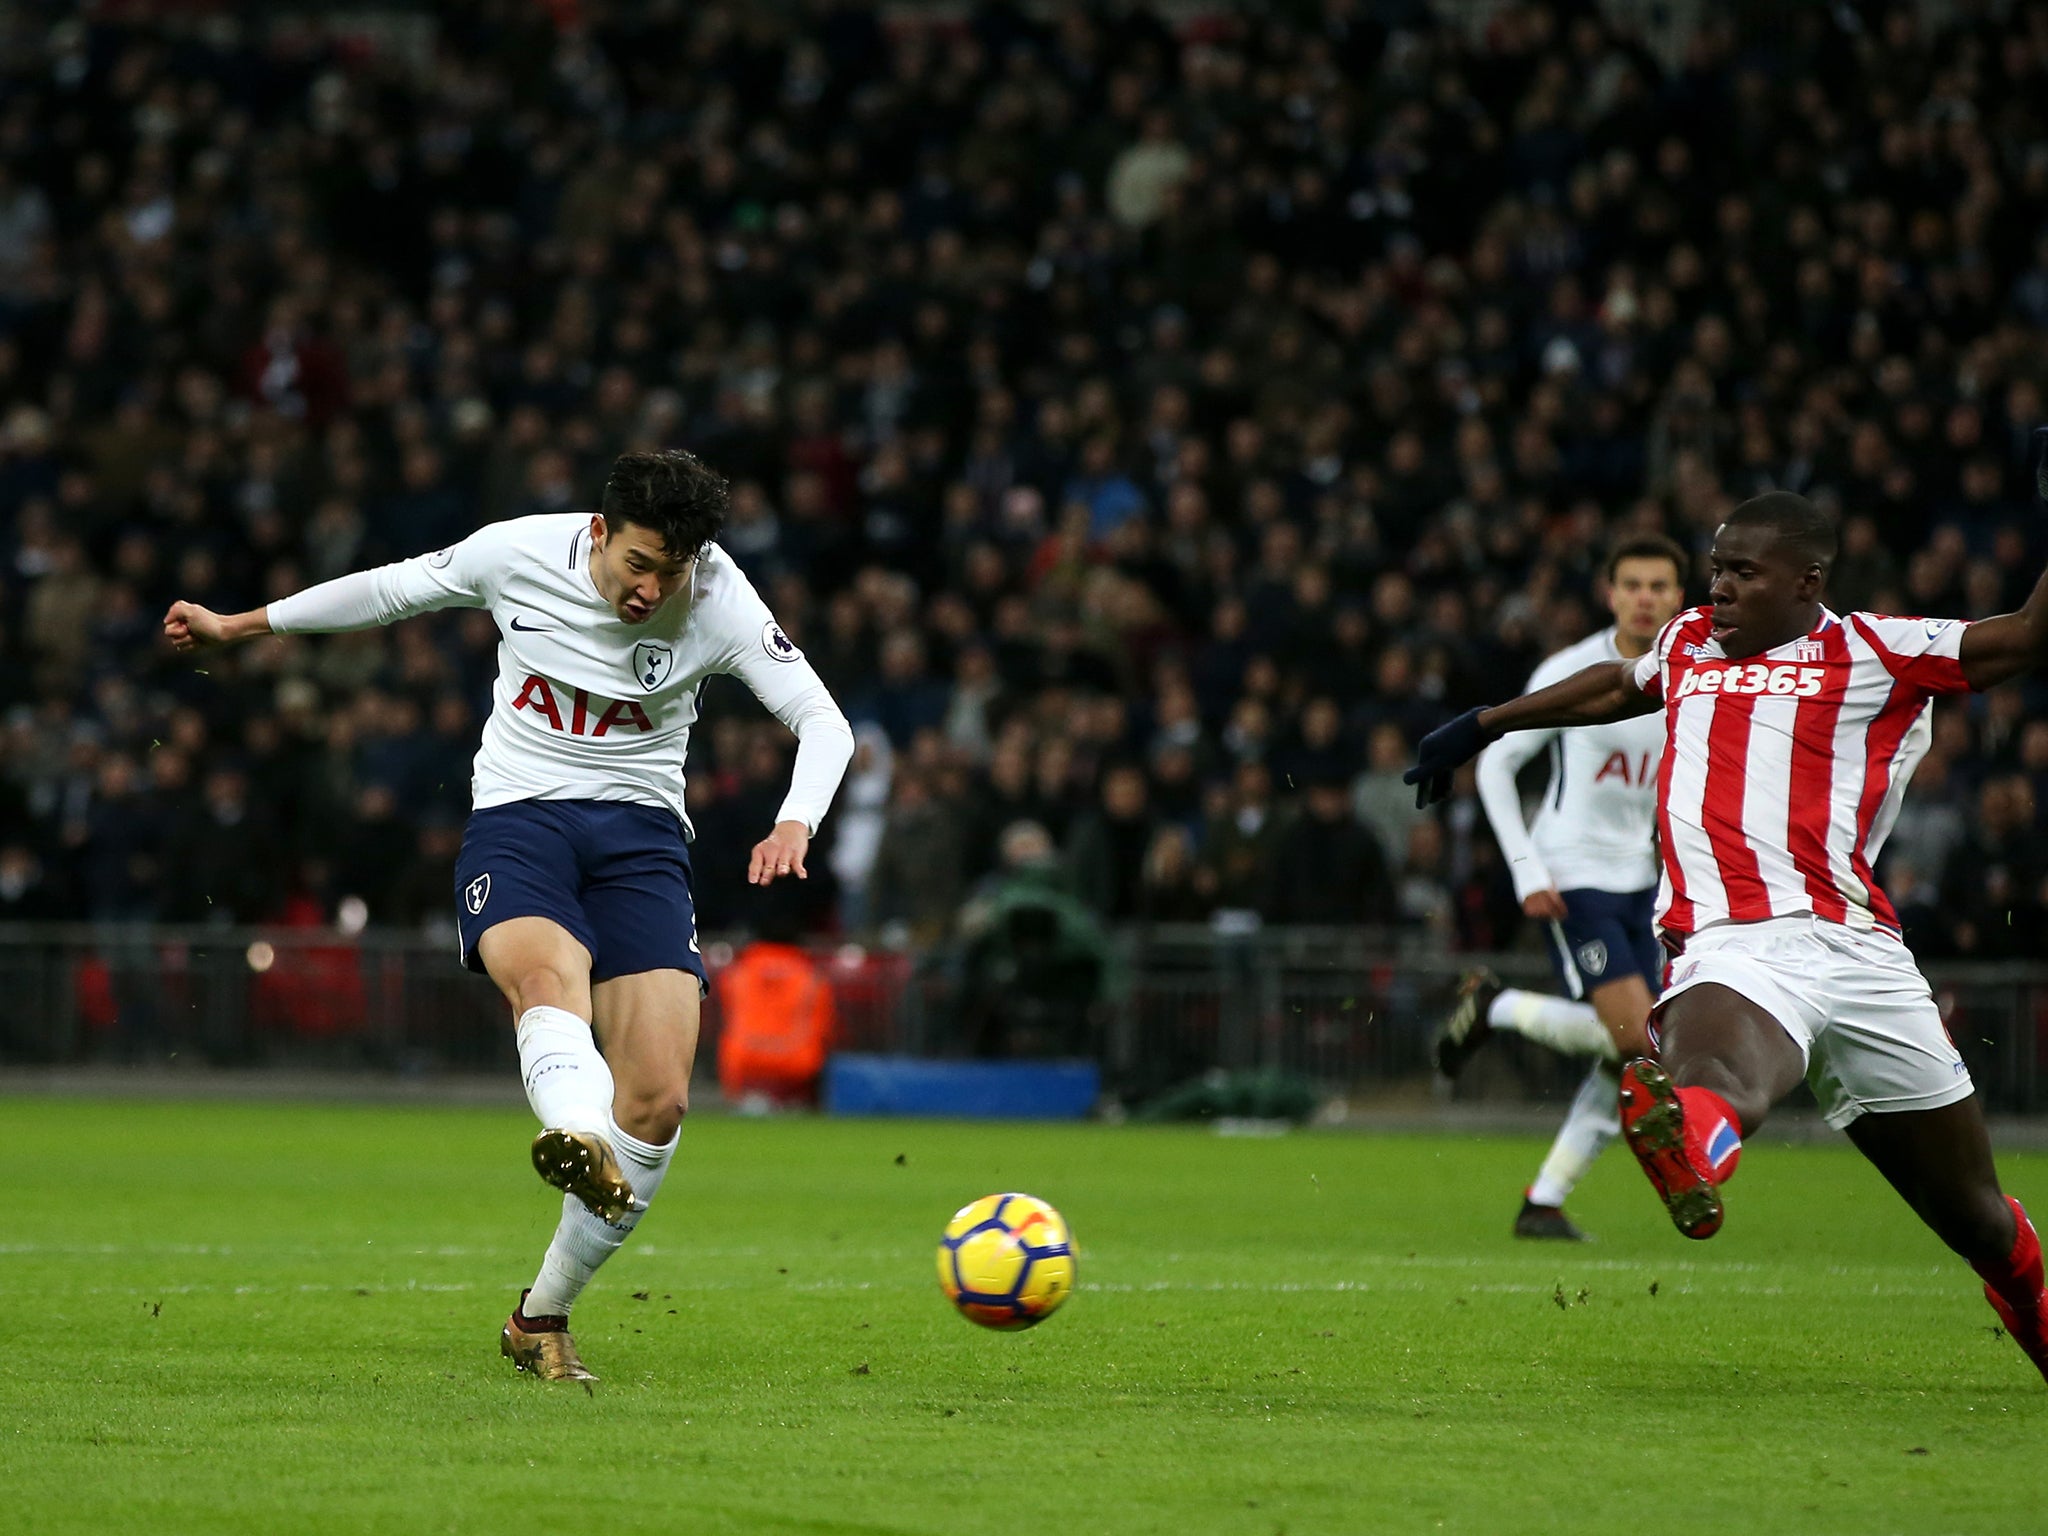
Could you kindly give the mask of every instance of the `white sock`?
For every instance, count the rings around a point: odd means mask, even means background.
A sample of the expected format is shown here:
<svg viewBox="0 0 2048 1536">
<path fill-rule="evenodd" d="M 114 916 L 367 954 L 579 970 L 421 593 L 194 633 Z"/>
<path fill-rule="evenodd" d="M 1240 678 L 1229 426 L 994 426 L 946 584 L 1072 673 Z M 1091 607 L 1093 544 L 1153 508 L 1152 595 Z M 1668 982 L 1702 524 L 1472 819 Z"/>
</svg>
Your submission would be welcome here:
<svg viewBox="0 0 2048 1536">
<path fill-rule="evenodd" d="M 614 1081 L 608 1065 L 597 1049 L 590 1024 L 567 1009 L 538 1005 L 519 1016 L 516 1036 L 526 1094 L 534 1113 L 546 1128 L 606 1133 L 614 1094 Z"/>
<path fill-rule="evenodd" d="M 1537 1205 L 1560 1207 L 1602 1151 L 1620 1135 L 1618 1108 L 1619 1073 L 1605 1062 L 1596 1064 L 1576 1094 L 1564 1122 L 1526 1198 Z"/>
<path fill-rule="evenodd" d="M 1617 1049 L 1592 1004 L 1513 988 L 1501 990 L 1489 1008 L 1488 1021 L 1494 1028 L 1511 1030 L 1568 1055 L 1593 1056 L 1610 1061 L 1618 1059 Z"/>
<path fill-rule="evenodd" d="M 661 1186 L 677 1146 L 680 1131 L 663 1146 L 646 1143 L 621 1130 L 607 1112 L 604 1131 L 642 1209 L 626 1213 L 617 1224 L 605 1222 L 574 1197 L 564 1195 L 562 1216 L 522 1310 L 529 1317 L 565 1316 L 599 1267 L 621 1248 Z"/>
</svg>

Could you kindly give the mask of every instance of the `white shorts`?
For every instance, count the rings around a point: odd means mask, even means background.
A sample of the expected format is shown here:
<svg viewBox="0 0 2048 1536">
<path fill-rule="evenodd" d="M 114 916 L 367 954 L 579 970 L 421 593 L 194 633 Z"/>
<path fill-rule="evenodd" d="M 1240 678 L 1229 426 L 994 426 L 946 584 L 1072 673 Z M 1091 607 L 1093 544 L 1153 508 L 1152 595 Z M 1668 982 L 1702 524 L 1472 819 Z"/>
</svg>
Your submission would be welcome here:
<svg viewBox="0 0 2048 1536">
<path fill-rule="evenodd" d="M 1880 930 L 1861 932 L 1807 914 L 1755 922 L 1715 924 L 1691 936 L 1673 965 L 1658 1008 L 1695 986 L 1712 983 L 1734 990 L 1773 1016 L 1803 1052 L 1808 1082 L 1830 1126 L 1841 1130 L 1863 1114 L 1934 1109 L 1967 1098 L 1974 1090 L 1966 1066 L 1944 1027 L 1926 980 L 1899 938 Z"/>
</svg>

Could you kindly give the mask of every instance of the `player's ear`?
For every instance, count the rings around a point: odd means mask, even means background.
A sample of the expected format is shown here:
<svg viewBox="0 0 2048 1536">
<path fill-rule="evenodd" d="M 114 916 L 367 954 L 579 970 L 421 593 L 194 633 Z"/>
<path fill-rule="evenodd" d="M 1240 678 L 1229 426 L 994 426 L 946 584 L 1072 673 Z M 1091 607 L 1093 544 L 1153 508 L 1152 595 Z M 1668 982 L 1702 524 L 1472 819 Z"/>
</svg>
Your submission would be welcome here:
<svg viewBox="0 0 2048 1536">
<path fill-rule="evenodd" d="M 607 535 L 607 526 L 603 513 L 599 512 L 592 515 L 590 530 L 592 541 L 593 550 L 602 549 Z"/>
</svg>

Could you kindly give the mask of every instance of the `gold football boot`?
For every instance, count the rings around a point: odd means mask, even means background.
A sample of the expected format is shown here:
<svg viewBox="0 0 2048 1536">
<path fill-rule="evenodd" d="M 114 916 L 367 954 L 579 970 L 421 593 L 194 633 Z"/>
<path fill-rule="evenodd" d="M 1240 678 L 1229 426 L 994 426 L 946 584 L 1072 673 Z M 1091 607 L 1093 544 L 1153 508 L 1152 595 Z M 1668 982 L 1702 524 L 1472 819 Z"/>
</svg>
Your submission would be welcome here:
<svg viewBox="0 0 2048 1536">
<path fill-rule="evenodd" d="M 565 1317 L 524 1318 L 523 1308 L 528 1292 L 522 1291 L 520 1306 L 508 1319 L 501 1334 L 501 1353 L 512 1361 L 519 1370 L 533 1373 L 544 1380 L 594 1382 L 600 1379 L 582 1364 Z M 522 1318 L 529 1323 L 546 1323 L 549 1327 L 529 1329 L 521 1326 Z"/>
<path fill-rule="evenodd" d="M 561 1129 L 544 1129 L 532 1142 L 533 1166 L 545 1182 L 576 1198 L 601 1219 L 613 1225 L 630 1212 L 644 1209 L 644 1202 L 638 1201 L 607 1140 L 593 1133 Z"/>
</svg>

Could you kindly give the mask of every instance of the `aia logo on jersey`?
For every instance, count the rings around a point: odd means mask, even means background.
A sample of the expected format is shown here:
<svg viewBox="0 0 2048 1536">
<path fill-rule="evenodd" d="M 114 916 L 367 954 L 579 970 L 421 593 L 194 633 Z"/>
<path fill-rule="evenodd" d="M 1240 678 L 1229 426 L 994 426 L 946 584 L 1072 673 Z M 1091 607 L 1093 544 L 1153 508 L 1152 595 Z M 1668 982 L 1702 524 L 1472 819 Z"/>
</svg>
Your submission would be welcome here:
<svg viewBox="0 0 2048 1536">
<path fill-rule="evenodd" d="M 1673 696 L 1681 700 L 1693 694 L 1768 695 L 1814 697 L 1823 691 L 1829 673 L 1824 666 L 1802 666 L 1792 662 L 1749 662 L 1723 666 L 1703 665 L 1688 671 Z"/>
<path fill-rule="evenodd" d="M 562 700 L 548 680 L 536 675 L 527 675 L 513 705 L 514 711 L 528 711 L 552 730 L 590 739 L 602 738 L 615 729 L 652 732 L 653 724 L 639 702 L 630 700 L 609 701 L 578 687 L 568 693 L 566 712 Z"/>
<path fill-rule="evenodd" d="M 656 642 L 642 641 L 635 645 L 632 656 L 632 665 L 636 680 L 648 691 L 653 691 L 667 678 L 673 664 L 674 654 L 671 647 Z"/>
<path fill-rule="evenodd" d="M 1651 755 L 1645 752 L 1634 765 L 1626 754 L 1619 751 L 1611 751 L 1594 777 L 1596 785 L 1612 777 L 1618 777 L 1624 786 L 1649 784 L 1654 771 Z"/>
</svg>

